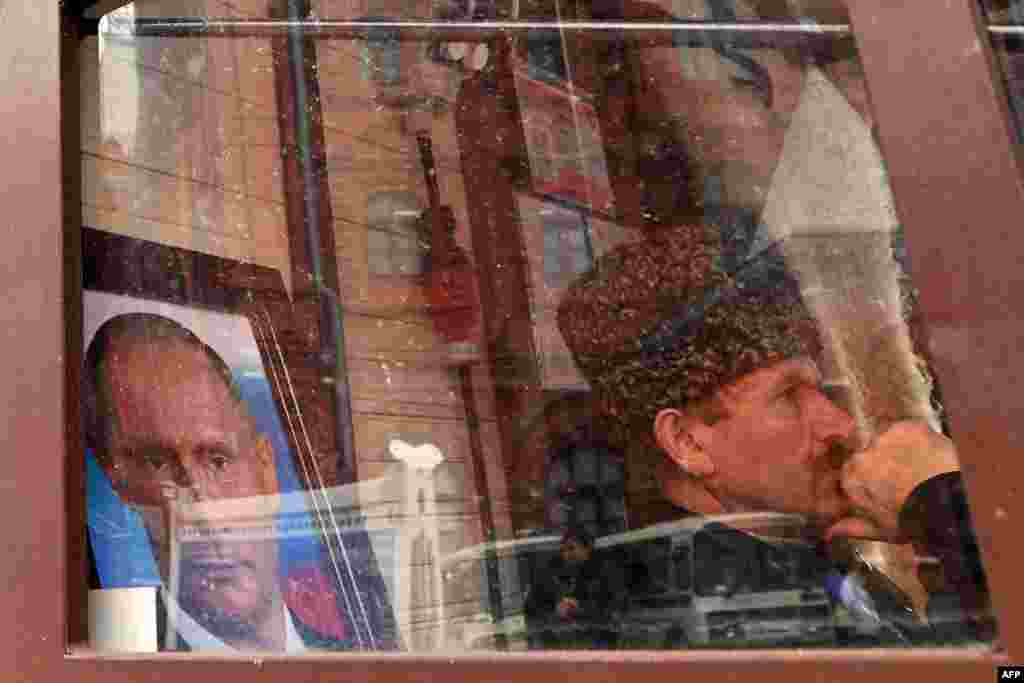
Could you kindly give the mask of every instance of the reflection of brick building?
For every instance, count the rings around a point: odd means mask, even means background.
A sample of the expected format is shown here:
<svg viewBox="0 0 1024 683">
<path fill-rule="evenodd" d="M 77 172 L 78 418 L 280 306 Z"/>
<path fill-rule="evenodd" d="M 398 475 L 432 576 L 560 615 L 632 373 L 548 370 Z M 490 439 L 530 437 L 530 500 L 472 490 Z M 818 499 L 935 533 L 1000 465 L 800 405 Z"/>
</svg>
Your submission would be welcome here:
<svg viewBox="0 0 1024 683">
<path fill-rule="evenodd" d="M 442 530 L 417 557 L 436 566 L 442 556 L 492 537 L 509 538 L 514 534 L 505 477 L 509 449 L 497 426 L 493 382 L 504 370 L 491 367 L 482 338 L 455 354 L 436 330 L 426 289 L 429 239 L 417 217 L 429 205 L 414 134 L 424 127 L 433 141 L 441 200 L 454 209 L 457 242 L 476 260 L 481 252 L 470 231 L 465 182 L 453 115 L 457 70 L 424 61 L 425 44 L 401 43 L 399 80 L 375 78 L 378 63 L 364 41 L 319 41 L 307 54 L 306 73 L 315 73 L 314 146 L 322 174 L 319 257 L 329 270 L 320 275 L 325 284 L 337 283 L 344 334 L 344 353 L 355 463 L 342 463 L 343 437 L 333 416 L 336 378 L 325 336 L 324 300 L 315 287 L 312 260 L 303 232 L 302 179 L 295 162 L 299 151 L 290 104 L 286 45 L 282 39 L 248 38 L 221 40 L 135 37 L 110 30 L 86 42 L 83 76 L 83 223 L 100 230 L 280 271 L 294 301 L 289 322 L 279 321 L 300 404 L 314 428 L 313 443 L 326 483 L 375 479 L 394 466 L 386 445 L 393 439 L 435 445 L 446 455 L 437 499 L 444 501 Z M 169 3 L 141 0 L 120 13 L 123 18 L 157 16 L 267 17 L 267 4 L 190 0 Z M 317 13 L 335 16 L 388 16 L 384 3 L 338 7 L 323 2 Z M 437 585 L 407 594 L 424 605 L 406 605 L 407 615 L 433 608 L 439 597 Z M 186 262 L 166 265 L 188 280 L 203 275 Z M 434 101 L 417 102 L 413 86 L 426 83 L 435 93 Z M 402 3 L 390 9 L 395 16 L 410 18 L 410 6 Z M 543 279 L 543 257 L 537 254 L 537 273 Z M 412 96 L 394 98 L 396 88 Z M 430 17 L 426 3 L 417 14 Z"/>
<path fill-rule="evenodd" d="M 462 148 L 456 143 L 455 98 L 465 67 L 442 67 L 426 59 L 426 43 L 396 41 L 393 55 L 381 57 L 373 41 L 321 40 L 307 57 L 307 72 L 315 62 L 314 119 L 324 180 L 321 220 L 330 231 L 333 253 L 320 255 L 337 271 L 323 273 L 326 282 L 337 280 L 343 308 L 347 366 L 360 479 L 385 466 L 377 439 L 397 434 L 432 439 L 469 460 L 461 390 L 449 351 L 434 329 L 425 287 L 428 237 L 416 219 L 428 204 L 415 144 L 416 130 L 425 129 L 432 138 L 442 201 L 454 208 L 457 241 L 476 259 L 495 245 L 479 245 L 471 233 Z M 285 45 L 279 39 L 253 38 L 210 40 L 135 37 L 118 32 L 111 21 L 83 75 L 84 125 L 85 224 L 101 229 L 280 270 L 305 321 L 288 341 L 310 362 L 295 370 L 316 384 L 317 304 L 310 301 L 310 259 L 301 240 L 301 190 L 294 161 L 299 151 L 291 128 Z M 527 356 L 496 358 L 497 370 L 477 361 L 472 367 L 482 439 L 496 466 L 501 462 L 489 388 L 492 376 L 522 378 L 542 371 L 539 387 L 579 384 L 549 318 L 559 290 L 616 236 L 614 225 L 583 210 L 547 203 L 537 192 L 515 192 L 518 217 L 509 216 L 507 227 L 521 227 L 529 272 L 515 296 L 537 295 L 522 301 L 522 322 L 539 315 Z M 140 0 L 119 13 L 122 18 L 162 16 L 267 17 L 273 3 L 223 3 L 216 0 L 182 0 L 170 3 Z M 311 8 L 318 16 L 428 18 L 435 10 L 382 0 L 339 6 L 324 1 Z M 578 170 L 555 176 L 568 198 L 584 179 Z M 552 133 L 575 144 L 581 133 L 564 117 Z M 499 508 L 504 478 L 499 470 L 485 480 Z M 561 160 L 564 168 L 583 168 L 584 158 Z M 508 54 L 490 58 L 511 74 Z M 592 147 L 596 123 L 591 112 L 588 127 Z M 536 82 L 552 93 L 562 90 Z M 465 542 L 481 539 L 477 530 Z"/>
<path fill-rule="evenodd" d="M 341 454 L 333 408 L 334 365 L 324 344 L 323 298 L 312 285 L 310 259 L 304 240 L 301 180 L 293 163 L 298 151 L 289 105 L 286 45 L 282 39 L 202 40 L 105 35 L 86 41 L 83 76 L 83 211 L 85 224 L 106 231 L 279 270 L 293 295 L 293 321 L 279 320 L 301 406 L 313 426 L 314 448 L 328 485 L 352 476 L 338 461 Z M 361 480 L 376 479 L 395 464 L 386 447 L 391 439 L 435 444 L 444 454 L 443 529 L 421 561 L 436 564 L 440 556 L 484 540 L 478 485 L 485 482 L 496 534 L 511 535 L 487 368 L 475 359 L 469 370 L 476 404 L 467 412 L 461 378 L 444 342 L 434 330 L 426 297 L 423 241 L 415 219 L 428 203 L 411 120 L 427 125 L 435 146 L 442 198 L 456 210 L 459 243 L 470 246 L 453 117 L 444 111 L 418 116 L 383 105 L 364 41 L 321 41 L 305 66 L 317 73 L 320 155 L 325 183 L 320 227 L 329 231 L 320 244 L 324 283 L 338 282 L 355 456 L 354 473 Z M 168 3 L 139 0 L 123 16 L 267 17 L 266 2 L 224 3 L 214 0 L 184 0 Z M 318 7 L 317 11 L 354 17 L 384 8 Z M 151 264 L 156 271 L 195 273 L 189 265 Z M 439 599 L 435 588 L 411 594 L 433 604 Z M 495 471 L 474 471 L 471 443 L 479 443 L 477 463 Z M 408 4 L 395 9 L 408 14 Z"/>
<path fill-rule="evenodd" d="M 507 55 L 493 54 L 487 75 L 428 61 L 426 43 L 397 42 L 391 55 L 381 55 L 379 42 L 322 39 L 307 49 L 304 71 L 311 79 L 314 158 L 321 173 L 318 256 L 327 270 L 318 275 L 326 286 L 337 282 L 344 337 L 344 378 L 334 376 L 322 294 L 317 291 L 314 259 L 305 240 L 303 188 L 286 41 L 275 37 L 216 40 L 134 37 L 118 30 L 112 16 L 99 39 L 88 40 L 83 75 L 83 222 L 99 230 L 279 270 L 293 299 L 291 319 L 281 330 L 301 406 L 313 426 L 314 448 L 327 483 L 375 479 L 394 465 L 386 446 L 392 439 L 436 445 L 445 455 L 443 501 L 449 518 L 424 562 L 491 538 L 513 538 L 514 525 L 543 526 L 543 518 L 516 518 L 506 483 L 517 468 L 516 446 L 529 413 L 517 398 L 580 383 L 554 329 L 552 311 L 569 277 L 587 268 L 615 229 L 609 221 L 517 188 L 495 187 L 516 209 L 492 229 L 524 246 L 527 259 L 511 258 L 506 245 L 490 242 L 480 221 L 483 194 L 469 203 L 465 167 L 472 150 L 458 144 L 455 99 L 464 76 L 482 88 L 495 70 L 511 73 Z M 441 201 L 454 209 L 456 241 L 480 268 L 485 310 L 502 301 L 515 309 L 502 329 L 492 318 L 456 351 L 438 332 L 428 290 L 431 240 L 420 217 L 429 200 L 415 140 L 420 130 L 431 136 Z M 268 4 L 189 0 L 168 3 L 139 0 L 118 14 L 122 18 L 162 16 L 268 17 Z M 370 0 L 356 7 L 323 2 L 312 8 L 319 16 L 430 18 L 432 7 Z M 330 389 L 336 381 L 347 382 L 355 462 L 344 463 L 344 424 L 331 419 L 340 395 Z M 569 194 L 582 182 L 579 172 L 555 176 Z M 569 119 L 552 133 L 574 143 L 579 133 Z M 413 591 L 429 603 L 438 600 L 436 592 Z M 584 160 L 569 158 L 561 166 L 577 169 Z M 196 269 L 174 263 L 187 277 Z"/>
<path fill-rule="evenodd" d="M 698 99 L 736 76 L 705 48 L 681 54 L 679 46 L 548 32 L 491 42 L 483 71 L 429 60 L 430 44 L 377 35 L 375 40 L 317 40 L 306 46 L 305 63 L 292 70 L 285 38 L 186 39 L 133 37 L 115 33 L 85 42 L 83 78 L 83 221 L 94 228 L 278 270 L 291 291 L 295 321 L 283 336 L 300 389 L 300 403 L 316 425 L 314 444 L 328 484 L 374 479 L 395 465 L 386 448 L 391 439 L 436 445 L 445 455 L 445 531 L 425 558 L 440 557 L 491 538 L 504 539 L 545 527 L 544 482 L 550 438 L 537 430 L 542 407 L 571 390 L 586 389 L 557 332 L 553 314 L 566 284 L 609 248 L 665 221 L 700 218 L 701 204 L 731 178 L 712 183 L 688 158 L 684 121 Z M 454 211 L 456 242 L 477 268 L 481 319 L 468 344 L 456 349 L 439 332 L 430 292 L 431 226 L 420 217 L 430 204 L 415 135 L 422 130 L 432 139 L 440 200 Z M 131 5 L 136 16 L 266 17 L 273 14 L 268 0 L 139 0 Z M 411 4 L 390 0 L 316 0 L 310 9 L 316 16 L 343 19 L 362 17 L 430 18 L 441 12 L 425 0 Z M 606 2 L 572 16 L 561 7 L 561 19 L 650 19 L 705 16 L 705 2 L 667 0 L 611 9 Z M 293 110 L 297 72 L 307 81 L 315 188 L 301 174 L 301 136 Z M 769 178 L 786 144 L 793 148 L 785 125 L 748 143 L 745 150 L 768 159 Z M 773 96 L 796 107 L 806 95 L 802 78 L 777 83 Z M 522 19 L 556 16 L 551 2 L 524 3 Z M 330 310 L 341 314 L 344 348 L 339 360 L 330 331 Z M 765 212 L 791 226 L 792 194 Z M 820 174 L 820 167 L 786 165 L 790 177 Z M 352 463 L 345 460 L 347 411 L 351 410 Z M 629 485 L 643 489 L 650 481 L 632 471 Z M 311 192 L 320 200 L 315 217 L 303 199 Z M 319 244 L 307 242 L 309 222 L 319 229 Z M 705 109 L 726 108 L 726 100 L 704 100 Z M 876 259 L 863 267 L 866 274 L 887 267 Z M 850 227 L 804 223 L 807 231 Z M 833 315 L 856 320 L 863 307 Z M 834 354 L 838 367 L 849 361 L 841 348 Z M 866 228 L 883 236 L 888 222 Z M 338 305 L 318 287 L 337 291 Z M 597 74 L 597 63 L 620 75 Z"/>
</svg>

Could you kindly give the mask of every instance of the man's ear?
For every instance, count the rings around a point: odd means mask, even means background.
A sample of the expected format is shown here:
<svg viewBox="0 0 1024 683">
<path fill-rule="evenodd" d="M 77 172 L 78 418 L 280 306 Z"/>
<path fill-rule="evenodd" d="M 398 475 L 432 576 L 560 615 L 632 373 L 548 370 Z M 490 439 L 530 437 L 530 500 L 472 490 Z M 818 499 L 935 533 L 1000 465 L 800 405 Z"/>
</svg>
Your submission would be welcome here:
<svg viewBox="0 0 1024 683">
<path fill-rule="evenodd" d="M 261 469 L 262 492 L 268 495 L 277 494 L 279 491 L 279 486 L 273 448 L 268 438 L 262 434 L 258 434 L 256 441 L 256 453 Z"/>
<path fill-rule="evenodd" d="M 658 445 L 672 461 L 691 477 L 702 478 L 715 474 L 715 465 L 711 456 L 713 428 L 697 417 L 689 415 L 677 409 L 666 408 L 659 411 L 654 419 L 654 436 Z"/>
<path fill-rule="evenodd" d="M 268 509 L 264 511 L 272 516 L 280 511 L 281 501 L 279 494 L 279 486 L 273 448 L 268 438 L 262 434 L 258 434 L 256 441 L 256 454 L 260 469 L 262 494 L 267 496 Z"/>
</svg>

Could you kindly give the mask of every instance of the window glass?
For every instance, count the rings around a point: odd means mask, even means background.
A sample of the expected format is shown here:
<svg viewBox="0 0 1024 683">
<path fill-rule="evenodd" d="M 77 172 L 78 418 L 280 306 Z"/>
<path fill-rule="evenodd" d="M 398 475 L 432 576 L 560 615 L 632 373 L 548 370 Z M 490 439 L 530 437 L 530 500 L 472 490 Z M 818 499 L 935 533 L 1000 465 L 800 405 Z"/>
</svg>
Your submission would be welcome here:
<svg viewBox="0 0 1024 683">
<path fill-rule="evenodd" d="M 994 639 L 995 623 L 913 286 L 902 265 L 915 246 L 904 241 L 878 146 L 858 55 L 842 4 L 824 0 L 666 0 L 616 3 L 478 2 L 136 0 L 105 16 L 81 48 L 86 460 L 91 638 L 98 649 L 310 652 L 396 649 L 404 652 L 965 645 Z"/>
</svg>

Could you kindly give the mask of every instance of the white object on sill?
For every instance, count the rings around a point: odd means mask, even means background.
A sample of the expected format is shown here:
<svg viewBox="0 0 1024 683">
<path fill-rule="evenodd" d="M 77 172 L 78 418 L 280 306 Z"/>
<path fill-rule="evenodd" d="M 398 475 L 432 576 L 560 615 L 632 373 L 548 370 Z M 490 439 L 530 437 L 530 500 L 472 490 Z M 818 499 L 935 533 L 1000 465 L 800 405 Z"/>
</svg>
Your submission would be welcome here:
<svg viewBox="0 0 1024 683">
<path fill-rule="evenodd" d="M 100 652 L 156 652 L 158 648 L 157 639 L 156 586 L 152 586 L 132 587 L 90 590 L 88 600 L 89 640 L 91 648 Z"/>
</svg>

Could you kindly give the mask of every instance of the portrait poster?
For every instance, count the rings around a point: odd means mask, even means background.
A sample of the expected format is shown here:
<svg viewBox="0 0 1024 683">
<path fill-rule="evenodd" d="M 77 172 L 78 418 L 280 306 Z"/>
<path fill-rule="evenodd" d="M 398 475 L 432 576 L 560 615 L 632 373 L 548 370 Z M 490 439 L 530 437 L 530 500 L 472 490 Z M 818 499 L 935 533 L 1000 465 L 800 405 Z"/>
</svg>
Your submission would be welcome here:
<svg viewBox="0 0 1024 683">
<path fill-rule="evenodd" d="M 87 288 L 83 294 L 83 344 L 89 350 L 98 330 L 110 320 L 142 315 L 170 321 L 193 335 L 226 365 L 240 404 L 272 452 L 275 487 L 262 495 L 176 504 L 171 513 L 125 499 L 122 489 L 112 484 L 112 471 L 91 448 L 86 448 L 87 530 L 98 589 L 158 586 L 162 610 L 158 610 L 161 649 L 221 649 L 223 642 L 179 636 L 192 627 L 177 620 L 189 621 L 189 575 L 205 571 L 204 585 L 223 582 L 245 562 L 215 548 L 274 547 L 275 582 L 291 620 L 287 650 L 392 649 L 399 646 L 393 615 L 398 550 L 394 530 L 378 522 L 371 531 L 359 502 L 358 484 L 324 487 L 311 458 L 301 459 L 285 422 L 301 414 L 296 404 L 281 412 L 280 401 L 287 395 L 265 363 L 266 351 L 259 346 L 267 331 L 248 315 Z M 170 543 L 162 546 L 154 529 L 169 529 Z M 159 558 L 169 546 L 169 569 L 161 571 Z M 175 397 L 167 397 L 168 413 L 173 420 Z M 161 515 L 166 522 L 153 522 L 147 515 Z"/>
<path fill-rule="evenodd" d="M 137 312 L 151 313 L 174 320 L 194 333 L 214 350 L 228 364 L 259 431 L 271 439 L 281 494 L 303 490 L 291 455 L 291 451 L 271 394 L 271 390 L 249 322 L 244 316 L 226 314 L 101 292 L 85 291 L 84 296 L 84 340 L 87 348 L 101 324 L 118 315 Z M 95 555 L 96 567 L 102 587 L 126 587 L 161 584 L 138 514 L 119 501 L 108 479 L 90 451 L 87 455 L 87 489 L 89 529 Z M 284 566 L 314 559 L 315 546 L 306 539 L 300 543 L 288 538 L 287 550 L 281 554 Z"/>
</svg>

